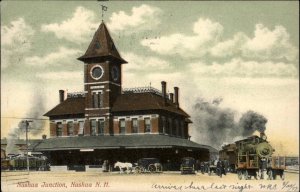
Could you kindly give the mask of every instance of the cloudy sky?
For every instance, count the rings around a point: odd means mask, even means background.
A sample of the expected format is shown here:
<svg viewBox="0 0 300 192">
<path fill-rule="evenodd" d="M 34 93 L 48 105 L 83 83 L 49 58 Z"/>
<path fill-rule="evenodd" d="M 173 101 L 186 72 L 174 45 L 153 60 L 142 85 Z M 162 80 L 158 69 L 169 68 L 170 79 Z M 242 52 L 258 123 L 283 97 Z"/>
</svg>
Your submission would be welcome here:
<svg viewBox="0 0 300 192">
<path fill-rule="evenodd" d="M 201 2 L 189 1 L 179 2 L 116 1 L 101 3 L 109 7 L 103 18 L 122 57 L 129 62 L 123 68 L 123 88 L 153 85 L 160 90 L 160 82 L 166 79 L 168 92 L 173 92 L 173 86 L 180 86 L 180 106 L 194 117 L 193 110 L 194 103 L 201 98 L 210 101 L 216 98 L 224 98 L 220 107 L 233 109 L 236 113 L 237 118 L 250 109 L 268 118 L 266 134 L 271 142 L 281 153 L 298 154 L 299 132 L 299 23 L 299 2 L 295 1 L 244 2 L 240 1 L 230 2 Z M 94 33 L 101 21 L 101 7 L 99 2 L 63 1 L 35 1 L 29 2 L 1 1 L 1 136 L 5 136 L 17 125 L 19 120 L 2 117 L 33 117 L 46 118 L 41 116 L 58 103 L 58 89 L 70 91 L 83 91 L 83 64 L 76 59 L 84 53 Z M 44 133 L 49 134 L 47 122 Z M 192 125 L 191 134 L 195 131 Z M 30 137 L 41 137 L 32 135 Z"/>
</svg>

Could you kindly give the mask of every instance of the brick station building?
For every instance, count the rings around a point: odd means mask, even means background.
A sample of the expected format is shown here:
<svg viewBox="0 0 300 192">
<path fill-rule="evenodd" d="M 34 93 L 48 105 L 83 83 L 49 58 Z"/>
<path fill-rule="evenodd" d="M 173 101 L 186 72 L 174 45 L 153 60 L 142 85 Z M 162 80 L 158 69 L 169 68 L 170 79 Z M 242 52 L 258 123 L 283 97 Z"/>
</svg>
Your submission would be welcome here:
<svg viewBox="0 0 300 192">
<path fill-rule="evenodd" d="M 66 100 L 64 97 L 65 94 L 63 90 L 59 91 L 60 103 L 45 114 L 50 120 L 50 138 L 42 140 L 39 144 L 32 148 L 36 151 L 41 151 L 48 155 L 52 165 L 66 165 L 70 167 L 74 165 L 93 165 L 100 164 L 104 160 L 108 160 L 111 162 L 119 161 L 136 162 L 139 158 L 150 157 L 159 158 L 163 164 L 170 163 L 177 168 L 182 157 L 191 156 L 201 160 L 208 160 L 210 152 L 213 148 L 190 141 L 188 125 L 191 123 L 190 116 L 180 108 L 179 101 L 179 88 L 174 86 L 174 93 L 166 94 L 166 82 L 161 82 L 161 91 L 151 87 L 147 87 L 122 89 L 122 65 L 127 63 L 119 54 L 104 22 L 102 22 L 96 32 L 84 55 L 78 58 L 84 65 L 84 92 L 68 93 Z"/>
</svg>

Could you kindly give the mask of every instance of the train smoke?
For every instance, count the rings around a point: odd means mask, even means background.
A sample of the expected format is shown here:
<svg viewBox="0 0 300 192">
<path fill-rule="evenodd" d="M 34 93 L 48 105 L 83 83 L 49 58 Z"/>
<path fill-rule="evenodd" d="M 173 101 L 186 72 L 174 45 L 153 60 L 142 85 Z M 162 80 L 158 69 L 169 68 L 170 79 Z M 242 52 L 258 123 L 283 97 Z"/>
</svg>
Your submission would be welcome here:
<svg viewBox="0 0 300 192">
<path fill-rule="evenodd" d="M 32 122 L 29 123 L 28 130 L 28 135 L 34 136 L 38 135 L 43 132 L 45 125 L 46 121 L 42 120 L 39 120 L 45 111 L 45 105 L 44 96 L 40 94 L 41 90 L 40 91 L 36 85 L 34 92 L 33 90 L 32 92 L 33 94 L 29 104 L 30 106 L 29 110 L 28 111 L 24 117 L 24 120 L 20 120 L 17 126 L 11 128 L 9 134 L 8 133 L 6 152 L 8 154 L 10 153 L 15 154 L 20 153 L 20 151 L 17 147 L 16 145 L 21 136 L 24 140 L 25 143 L 26 126 L 26 124 L 24 121 L 28 118 L 32 119 Z"/>
<path fill-rule="evenodd" d="M 252 134 L 255 131 L 264 132 L 266 128 L 265 124 L 267 123 L 267 119 L 263 116 L 255 112 L 250 110 L 243 114 L 239 121 L 239 127 L 241 127 L 243 131 L 243 136 L 247 136 Z"/>
<path fill-rule="evenodd" d="M 194 141 L 212 146 L 219 149 L 225 143 L 231 143 L 238 139 L 241 139 L 248 136 L 252 135 L 256 131 L 265 131 L 266 127 L 267 119 L 261 115 L 253 111 L 249 111 L 243 114 L 241 118 L 237 121 L 235 117 L 237 113 L 235 110 L 228 108 L 221 108 L 220 105 L 222 101 L 221 97 L 209 102 L 203 99 L 198 99 L 195 105 L 193 106 L 192 119 L 193 122 L 191 131 Z"/>
<path fill-rule="evenodd" d="M 31 107 L 28 113 L 27 112 L 27 117 L 33 118 L 33 121 L 30 123 L 29 128 L 30 134 L 35 136 L 43 132 L 46 122 L 45 120 L 40 120 L 42 116 L 45 112 L 46 110 L 44 96 L 43 96 L 37 91 L 35 91 L 33 97 L 33 105 L 31 105 Z"/>
</svg>

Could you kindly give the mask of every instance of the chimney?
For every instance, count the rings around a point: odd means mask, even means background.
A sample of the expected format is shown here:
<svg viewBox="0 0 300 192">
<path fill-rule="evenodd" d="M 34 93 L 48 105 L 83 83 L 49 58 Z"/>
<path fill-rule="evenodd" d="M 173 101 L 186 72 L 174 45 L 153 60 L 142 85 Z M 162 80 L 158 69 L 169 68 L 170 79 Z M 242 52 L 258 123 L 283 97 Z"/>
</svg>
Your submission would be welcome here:
<svg viewBox="0 0 300 192">
<path fill-rule="evenodd" d="M 42 139 L 46 139 L 47 136 L 44 134 L 43 136 L 42 134 Z"/>
<path fill-rule="evenodd" d="M 64 90 L 59 90 L 59 100 L 61 104 L 64 100 Z"/>
<path fill-rule="evenodd" d="M 265 134 L 262 130 L 262 132 L 260 132 L 260 138 L 266 140 L 267 139 Z"/>
<path fill-rule="evenodd" d="M 174 94 L 172 93 L 169 94 L 170 98 L 170 100 L 173 104 L 174 100 Z"/>
<path fill-rule="evenodd" d="M 164 103 L 166 106 L 166 82 L 164 81 L 161 82 L 162 88 L 162 94 L 164 99 Z"/>
<path fill-rule="evenodd" d="M 175 99 L 174 104 L 175 104 L 177 108 L 179 108 L 179 104 L 178 100 L 179 94 L 179 90 L 178 92 L 179 88 L 178 87 L 174 87 L 174 95 Z"/>
</svg>

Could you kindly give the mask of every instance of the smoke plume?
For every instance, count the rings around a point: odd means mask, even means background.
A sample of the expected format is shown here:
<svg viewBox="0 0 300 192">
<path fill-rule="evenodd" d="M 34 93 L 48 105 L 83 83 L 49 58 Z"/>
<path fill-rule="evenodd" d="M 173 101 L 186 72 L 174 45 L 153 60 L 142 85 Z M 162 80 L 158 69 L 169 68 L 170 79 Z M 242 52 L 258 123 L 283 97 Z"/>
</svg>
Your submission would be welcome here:
<svg viewBox="0 0 300 192">
<path fill-rule="evenodd" d="M 235 117 L 237 113 L 235 110 L 228 108 L 221 108 L 220 105 L 222 101 L 222 98 L 218 98 L 210 102 L 203 99 L 199 99 L 193 107 L 192 118 L 193 123 L 192 126 L 192 137 L 196 142 L 210 145 L 218 149 L 225 143 L 231 143 L 238 139 L 242 139 L 253 134 L 256 131 L 265 131 L 266 127 L 267 119 L 261 115 L 253 111 L 249 111 L 243 114 L 241 118 L 237 121 Z"/>
<path fill-rule="evenodd" d="M 7 154 L 12 153 L 12 154 L 16 154 L 20 153 L 20 151 L 17 146 L 16 147 L 17 142 L 26 142 L 25 139 L 26 129 L 26 125 L 25 121 L 27 117 L 31 121 L 28 125 L 28 135 L 30 140 L 30 136 L 36 136 L 43 132 L 43 130 L 45 126 L 46 121 L 44 120 L 40 120 L 42 116 L 45 112 L 45 103 L 44 96 L 40 93 L 43 93 L 38 88 L 38 86 L 36 86 L 34 91 L 32 91 L 33 95 L 32 96 L 32 100 L 25 104 L 30 107 L 28 111 L 24 117 L 24 119 L 19 121 L 18 125 L 10 129 L 10 133 L 8 134 L 6 152 Z M 20 140 L 20 138 L 22 138 L 25 140 Z M 30 146 L 30 141 L 29 144 Z"/>
<path fill-rule="evenodd" d="M 250 110 L 243 114 L 239 121 L 239 127 L 241 127 L 243 131 L 243 136 L 247 136 L 252 134 L 255 131 L 264 132 L 266 128 L 265 125 L 267 123 L 267 119 L 263 116 L 255 112 Z"/>
</svg>

